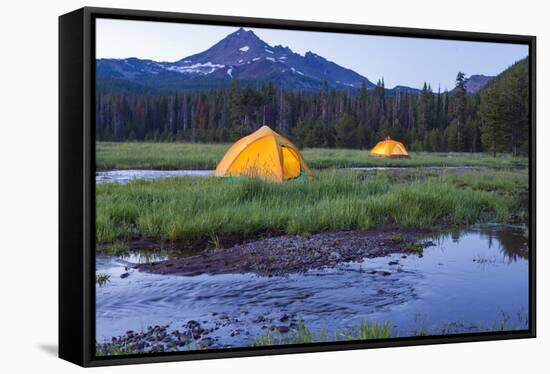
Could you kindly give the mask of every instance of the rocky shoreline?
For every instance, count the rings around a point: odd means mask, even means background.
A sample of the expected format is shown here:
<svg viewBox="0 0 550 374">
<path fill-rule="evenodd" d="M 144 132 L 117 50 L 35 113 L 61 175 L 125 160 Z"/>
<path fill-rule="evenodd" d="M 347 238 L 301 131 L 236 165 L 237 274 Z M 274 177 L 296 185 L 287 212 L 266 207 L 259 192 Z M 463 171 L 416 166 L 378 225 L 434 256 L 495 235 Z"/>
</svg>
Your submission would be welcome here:
<svg viewBox="0 0 550 374">
<path fill-rule="evenodd" d="M 278 276 L 335 266 L 340 263 L 361 261 L 365 258 L 381 257 L 394 253 L 413 254 L 421 256 L 423 248 L 434 243 L 418 240 L 418 234 L 424 231 L 417 229 L 406 229 L 400 228 L 397 235 L 395 230 L 389 229 L 325 232 L 307 236 L 299 235 L 286 235 L 267 238 L 234 245 L 228 248 L 220 248 L 206 251 L 190 257 L 176 257 L 161 261 L 157 261 L 134 265 L 137 270 L 158 274 L 167 274 L 189 276 L 205 274 L 240 273 L 253 273 L 263 276 Z"/>
<path fill-rule="evenodd" d="M 96 345 L 96 354 L 101 355 L 110 355 L 144 353 L 171 352 L 211 349 L 230 348 L 231 346 L 219 344 L 219 331 L 230 329 L 228 335 L 232 337 L 243 334 L 247 336 L 251 334 L 234 325 L 240 321 L 223 313 L 212 313 L 209 321 L 190 320 L 180 325 L 173 324 L 149 326 L 143 331 L 128 330 L 125 334 L 111 338 L 111 342 L 104 342 Z M 258 315 L 251 322 L 260 327 L 262 331 L 284 335 L 298 331 L 300 321 L 296 315 L 283 314 L 277 317 L 266 315 Z M 251 336 L 250 341 L 255 340 Z"/>
</svg>

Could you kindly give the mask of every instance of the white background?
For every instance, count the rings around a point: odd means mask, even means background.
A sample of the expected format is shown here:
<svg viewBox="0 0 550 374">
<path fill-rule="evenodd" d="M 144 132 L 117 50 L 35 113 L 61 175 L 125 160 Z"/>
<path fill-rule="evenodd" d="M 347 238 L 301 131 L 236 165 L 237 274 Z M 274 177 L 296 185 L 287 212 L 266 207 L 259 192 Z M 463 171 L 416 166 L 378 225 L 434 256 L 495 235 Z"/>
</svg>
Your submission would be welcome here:
<svg viewBox="0 0 550 374">
<path fill-rule="evenodd" d="M 538 39 L 538 144 L 543 145 L 549 140 L 548 111 L 550 84 L 547 67 L 550 59 L 550 27 L 544 1 L 443 1 L 399 0 L 377 1 L 340 0 L 323 3 L 292 0 L 264 1 L 260 0 L 156 1 L 20 1 L 3 1 L 0 25 L 0 229 L 1 236 L 0 255 L 0 369 L 3 373 L 40 371 L 62 373 L 76 371 L 77 367 L 57 358 L 57 98 L 57 16 L 85 5 L 304 20 L 537 35 Z M 538 161 L 538 338 L 529 340 L 458 344 L 329 353 L 217 360 L 92 369 L 96 372 L 140 373 L 148 371 L 182 373 L 232 372 L 247 373 L 314 372 L 319 373 L 355 372 L 448 373 L 483 372 L 513 373 L 546 371 L 550 365 L 548 285 L 549 275 L 546 237 L 549 221 L 543 213 L 549 209 L 547 164 L 550 160 L 547 150 L 539 146 Z"/>
</svg>

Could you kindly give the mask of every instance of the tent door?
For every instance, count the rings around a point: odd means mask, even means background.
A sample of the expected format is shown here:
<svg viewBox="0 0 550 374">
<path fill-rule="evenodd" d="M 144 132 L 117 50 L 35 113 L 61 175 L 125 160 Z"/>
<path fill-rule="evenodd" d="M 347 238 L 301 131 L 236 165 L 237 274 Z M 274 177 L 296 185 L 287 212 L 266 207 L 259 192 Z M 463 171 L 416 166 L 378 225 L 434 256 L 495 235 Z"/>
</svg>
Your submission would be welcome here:
<svg viewBox="0 0 550 374">
<path fill-rule="evenodd" d="M 283 162 L 283 178 L 286 180 L 294 178 L 300 176 L 301 170 L 300 160 L 299 157 L 293 149 L 283 146 L 281 148 L 282 152 Z"/>
</svg>

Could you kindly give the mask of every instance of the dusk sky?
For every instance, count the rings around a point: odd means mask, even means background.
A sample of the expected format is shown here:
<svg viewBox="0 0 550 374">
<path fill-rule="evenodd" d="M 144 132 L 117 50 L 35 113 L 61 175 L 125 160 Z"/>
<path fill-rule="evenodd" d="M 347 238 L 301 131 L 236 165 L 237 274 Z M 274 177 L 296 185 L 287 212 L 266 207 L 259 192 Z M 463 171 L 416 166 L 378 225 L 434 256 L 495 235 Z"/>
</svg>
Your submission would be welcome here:
<svg viewBox="0 0 550 374">
<path fill-rule="evenodd" d="M 458 71 L 465 72 L 467 76 L 474 74 L 496 75 L 512 64 L 528 55 L 527 45 L 406 38 L 268 29 L 256 28 L 244 28 L 253 31 L 261 39 L 272 46 L 279 45 L 287 46 L 295 52 L 303 54 L 309 50 L 344 67 L 352 69 L 375 83 L 379 79 L 384 78 L 386 87 L 391 88 L 397 85 L 402 85 L 420 88 L 426 80 L 436 91 L 439 84 L 442 90 L 451 89 Z M 98 19 L 96 29 L 96 58 L 121 58 L 134 57 L 159 61 L 175 61 L 207 49 L 238 28 L 233 27 L 103 19 Z"/>
</svg>

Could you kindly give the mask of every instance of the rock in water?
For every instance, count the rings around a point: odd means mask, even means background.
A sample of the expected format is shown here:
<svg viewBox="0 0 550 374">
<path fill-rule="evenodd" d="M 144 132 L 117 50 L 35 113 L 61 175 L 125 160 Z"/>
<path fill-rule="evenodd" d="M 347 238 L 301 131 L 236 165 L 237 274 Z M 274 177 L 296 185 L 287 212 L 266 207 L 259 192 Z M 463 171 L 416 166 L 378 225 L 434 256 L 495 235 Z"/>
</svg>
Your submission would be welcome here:
<svg viewBox="0 0 550 374">
<path fill-rule="evenodd" d="M 285 333 L 289 332 L 289 328 L 288 326 L 280 325 L 282 326 L 277 326 L 273 329 L 276 329 L 274 330 L 280 333 Z"/>
</svg>

